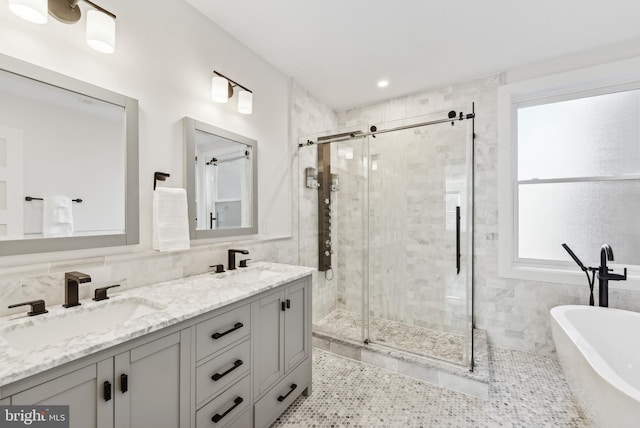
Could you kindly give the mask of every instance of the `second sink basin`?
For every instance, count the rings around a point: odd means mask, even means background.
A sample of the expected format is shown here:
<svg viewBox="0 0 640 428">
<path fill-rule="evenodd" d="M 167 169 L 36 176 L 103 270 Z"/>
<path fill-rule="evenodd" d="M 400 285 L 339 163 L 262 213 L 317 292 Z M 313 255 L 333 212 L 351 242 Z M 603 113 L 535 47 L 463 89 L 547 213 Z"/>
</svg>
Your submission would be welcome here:
<svg viewBox="0 0 640 428">
<path fill-rule="evenodd" d="M 239 269 L 228 273 L 225 279 L 226 279 L 233 283 L 240 284 L 247 284 L 256 283 L 283 274 L 280 272 L 268 269 L 258 268 L 254 268 L 252 269 Z"/>
<path fill-rule="evenodd" d="M 94 305 L 87 303 L 80 307 L 67 310 L 63 313 L 45 315 L 35 318 L 30 322 L 12 329 L 6 328 L 0 331 L 0 337 L 6 341 L 13 349 L 20 351 L 28 351 L 50 346 L 54 346 L 67 341 L 75 337 L 81 338 L 86 334 L 103 332 L 111 330 L 132 320 L 163 309 L 150 302 L 137 298 L 128 298 L 99 303 Z"/>
</svg>

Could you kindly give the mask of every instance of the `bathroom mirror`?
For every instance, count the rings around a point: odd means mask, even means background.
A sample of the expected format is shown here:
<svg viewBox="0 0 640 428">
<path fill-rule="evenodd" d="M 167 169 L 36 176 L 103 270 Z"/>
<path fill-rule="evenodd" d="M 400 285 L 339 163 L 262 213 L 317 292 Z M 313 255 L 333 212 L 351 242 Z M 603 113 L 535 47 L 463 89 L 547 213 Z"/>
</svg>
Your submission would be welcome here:
<svg viewBox="0 0 640 428">
<path fill-rule="evenodd" d="M 138 104 L 136 100 L 90 84 L 0 54 L 0 256 L 137 244 L 139 240 L 138 203 Z"/>
<path fill-rule="evenodd" d="M 257 141 L 190 118 L 185 118 L 184 122 L 186 157 L 185 167 L 190 221 L 190 239 L 202 239 L 252 234 L 258 234 L 257 221 Z"/>
</svg>

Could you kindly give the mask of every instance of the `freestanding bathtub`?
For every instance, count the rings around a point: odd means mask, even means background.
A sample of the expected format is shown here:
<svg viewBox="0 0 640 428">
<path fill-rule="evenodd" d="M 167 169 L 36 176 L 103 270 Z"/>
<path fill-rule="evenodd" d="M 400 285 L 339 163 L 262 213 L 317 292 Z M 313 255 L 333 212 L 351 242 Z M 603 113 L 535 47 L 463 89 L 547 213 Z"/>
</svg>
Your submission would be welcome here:
<svg viewBox="0 0 640 428">
<path fill-rule="evenodd" d="M 580 403 L 586 416 L 598 427 L 640 427 L 640 313 L 616 309 L 587 306 L 568 305 L 551 308 L 551 319 L 552 333 L 560 363 L 574 394 Z"/>
</svg>

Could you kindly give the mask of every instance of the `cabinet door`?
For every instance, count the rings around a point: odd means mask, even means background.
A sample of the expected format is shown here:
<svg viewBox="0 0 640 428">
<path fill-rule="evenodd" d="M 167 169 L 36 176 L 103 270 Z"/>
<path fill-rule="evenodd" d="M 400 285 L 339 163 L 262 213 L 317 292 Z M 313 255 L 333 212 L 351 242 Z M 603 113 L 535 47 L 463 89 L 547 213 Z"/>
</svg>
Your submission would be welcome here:
<svg viewBox="0 0 640 428">
<path fill-rule="evenodd" d="M 181 342 L 181 333 L 179 332 L 138 347 L 115 357 L 115 369 L 114 373 L 116 402 L 115 406 L 116 428 L 144 428 L 148 427 L 161 428 L 172 428 L 184 426 L 181 422 L 188 413 L 188 385 L 185 393 L 184 382 L 188 375 L 188 358 L 184 358 Z M 185 362 L 187 366 L 185 375 Z"/>
<path fill-rule="evenodd" d="M 254 390 L 254 396 L 262 394 L 284 374 L 284 327 L 283 323 L 284 313 L 282 305 L 284 296 L 282 291 L 264 296 L 253 303 L 254 325 L 253 335 L 255 342 L 253 358 L 255 375 Z"/>
<path fill-rule="evenodd" d="M 113 360 L 110 358 L 96 364 L 91 365 L 19 393 L 12 396 L 12 405 L 69 405 L 69 428 L 113 428 L 113 405 L 114 401 L 107 393 L 105 397 L 105 387 L 109 388 L 109 394 L 113 394 Z"/>
<path fill-rule="evenodd" d="M 309 309 L 307 281 L 301 281 L 287 288 L 285 295 L 286 306 L 285 317 L 285 333 L 284 337 L 285 349 L 285 370 L 288 371 L 294 367 L 309 355 L 308 334 L 309 329 L 308 320 Z"/>
</svg>

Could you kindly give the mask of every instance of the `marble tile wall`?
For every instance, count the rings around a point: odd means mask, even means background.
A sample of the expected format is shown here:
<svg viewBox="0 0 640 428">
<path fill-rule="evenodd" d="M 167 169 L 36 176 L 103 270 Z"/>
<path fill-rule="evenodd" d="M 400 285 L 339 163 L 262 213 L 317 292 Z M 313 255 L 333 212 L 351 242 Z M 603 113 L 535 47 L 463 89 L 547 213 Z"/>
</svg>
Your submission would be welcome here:
<svg viewBox="0 0 640 428">
<path fill-rule="evenodd" d="M 122 289 L 132 288 L 206 272 L 210 270 L 208 266 L 220 263 L 226 264 L 228 248 L 241 248 L 249 250 L 250 254 L 246 257 L 256 260 L 264 260 L 283 263 L 297 264 L 297 246 L 295 240 L 288 238 L 268 241 L 246 241 L 222 244 L 196 246 L 184 251 L 168 252 L 149 251 L 138 253 L 78 259 L 66 261 L 0 268 L 0 316 L 24 313 L 28 307 L 8 309 L 8 305 L 35 299 L 44 299 L 48 307 L 64 303 L 64 273 L 71 271 L 79 271 L 90 275 L 93 280 L 89 283 L 80 285 L 80 299 L 89 299 L 96 288 L 119 283 Z"/>
<path fill-rule="evenodd" d="M 317 168 L 317 146 L 305 146 L 298 149 L 298 143 L 313 139 L 324 132 L 336 129 L 337 123 L 337 118 L 335 113 L 302 87 L 294 83 L 292 88 L 291 137 L 294 144 L 292 173 L 294 200 L 294 233 L 298 238 L 298 261 L 300 265 L 318 268 L 318 190 L 305 187 L 305 180 L 304 169 L 310 167 Z M 341 253 L 338 246 L 334 245 L 333 250 L 334 272 L 313 272 L 313 312 L 312 316 L 314 323 L 336 308 L 336 295 L 339 268 L 337 262 Z M 332 193 L 332 215 L 336 215 L 338 208 Z"/>
</svg>

